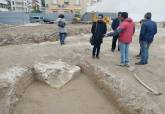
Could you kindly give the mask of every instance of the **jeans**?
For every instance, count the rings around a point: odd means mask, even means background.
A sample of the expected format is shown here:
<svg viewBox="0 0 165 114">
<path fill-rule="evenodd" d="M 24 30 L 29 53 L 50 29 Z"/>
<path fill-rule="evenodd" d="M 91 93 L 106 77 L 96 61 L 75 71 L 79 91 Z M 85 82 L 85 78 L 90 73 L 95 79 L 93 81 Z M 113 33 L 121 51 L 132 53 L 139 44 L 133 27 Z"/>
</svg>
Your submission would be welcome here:
<svg viewBox="0 0 165 114">
<path fill-rule="evenodd" d="M 96 54 L 96 57 L 99 57 L 100 50 L 101 44 L 94 44 L 93 51 L 92 55 L 95 56 Z M 97 52 L 96 53 L 96 51 L 97 51 Z"/>
<path fill-rule="evenodd" d="M 143 64 L 147 64 L 148 63 L 149 49 L 151 43 L 149 43 L 145 41 L 141 41 L 140 43 L 141 51 L 141 61 L 139 61 Z"/>
<path fill-rule="evenodd" d="M 129 44 L 127 43 L 120 43 L 122 42 L 119 43 L 120 47 L 120 52 L 121 60 L 121 64 L 128 64 L 129 62 Z"/>
<path fill-rule="evenodd" d="M 65 43 L 65 39 L 67 34 L 65 33 L 59 33 L 60 39 L 60 43 L 63 44 Z"/>
</svg>

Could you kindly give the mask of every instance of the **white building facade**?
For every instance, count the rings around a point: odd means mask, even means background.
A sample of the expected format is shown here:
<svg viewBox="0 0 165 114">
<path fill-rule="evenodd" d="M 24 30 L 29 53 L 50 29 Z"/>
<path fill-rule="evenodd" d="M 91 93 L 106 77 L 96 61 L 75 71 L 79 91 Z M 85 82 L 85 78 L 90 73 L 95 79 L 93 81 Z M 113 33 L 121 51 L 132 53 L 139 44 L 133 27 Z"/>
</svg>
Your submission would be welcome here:
<svg viewBox="0 0 165 114">
<path fill-rule="evenodd" d="M 3 11 L 9 11 L 9 4 L 7 0 L 0 0 L 0 12 Z"/>
<path fill-rule="evenodd" d="M 10 0 L 11 7 L 11 11 L 20 12 L 30 12 L 32 8 L 32 1 L 30 0 Z"/>
</svg>

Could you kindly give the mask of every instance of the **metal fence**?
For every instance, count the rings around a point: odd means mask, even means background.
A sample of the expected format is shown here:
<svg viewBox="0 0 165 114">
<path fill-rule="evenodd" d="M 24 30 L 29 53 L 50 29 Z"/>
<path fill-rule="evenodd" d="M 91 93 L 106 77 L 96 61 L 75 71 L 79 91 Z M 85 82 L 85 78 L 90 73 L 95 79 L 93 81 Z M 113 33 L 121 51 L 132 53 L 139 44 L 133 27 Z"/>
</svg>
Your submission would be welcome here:
<svg viewBox="0 0 165 114">
<path fill-rule="evenodd" d="M 40 16 L 47 19 L 55 20 L 57 19 L 59 14 L 57 13 L 31 13 L 15 12 L 0 12 L 0 23 L 6 24 L 17 25 L 25 24 L 30 23 L 30 17 L 33 16 Z M 93 21 L 91 20 L 92 18 L 92 14 L 90 13 L 85 13 L 82 17 L 82 21 Z M 74 14 L 72 13 L 66 13 L 64 14 L 65 16 L 66 21 L 72 21 L 74 17 Z M 117 16 L 116 15 L 115 13 L 102 13 L 106 16 L 109 16 L 113 18 Z"/>
<path fill-rule="evenodd" d="M 9 12 L 0 12 L 0 23 L 7 24 L 12 24 L 16 25 L 28 23 L 30 22 L 29 19 L 29 14 L 25 13 L 17 12 L 11 12 L 13 13 Z"/>
<path fill-rule="evenodd" d="M 48 19 L 55 20 L 57 19 L 59 14 L 57 13 L 31 13 L 15 12 L 0 12 L 0 23 L 5 24 L 19 25 L 24 24 L 30 23 L 30 17 L 33 16 L 42 16 L 44 18 Z M 74 17 L 74 14 L 72 13 L 65 13 L 64 16 L 65 14 L 65 18 L 67 21 L 71 21 Z"/>
</svg>

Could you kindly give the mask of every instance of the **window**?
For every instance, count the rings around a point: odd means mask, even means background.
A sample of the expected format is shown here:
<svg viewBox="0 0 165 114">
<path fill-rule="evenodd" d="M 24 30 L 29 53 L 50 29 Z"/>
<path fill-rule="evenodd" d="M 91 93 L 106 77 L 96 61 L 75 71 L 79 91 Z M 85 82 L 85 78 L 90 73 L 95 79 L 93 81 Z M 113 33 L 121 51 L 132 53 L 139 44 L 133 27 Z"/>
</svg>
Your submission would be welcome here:
<svg viewBox="0 0 165 114">
<path fill-rule="evenodd" d="M 69 2 L 69 0 L 64 0 L 64 2 Z"/>
<path fill-rule="evenodd" d="M 64 11 L 65 13 L 69 13 L 69 11 Z"/>
<path fill-rule="evenodd" d="M 14 1 L 12 1 L 12 5 L 14 5 Z"/>
<path fill-rule="evenodd" d="M 59 13 L 57 11 L 53 11 L 53 13 Z"/>
<path fill-rule="evenodd" d="M 80 5 L 80 0 L 76 0 L 75 3 L 76 5 Z"/>
<path fill-rule="evenodd" d="M 69 0 L 64 0 L 64 3 L 65 5 L 69 5 Z"/>
<path fill-rule="evenodd" d="M 58 4 L 58 0 L 53 0 L 53 4 Z"/>
</svg>

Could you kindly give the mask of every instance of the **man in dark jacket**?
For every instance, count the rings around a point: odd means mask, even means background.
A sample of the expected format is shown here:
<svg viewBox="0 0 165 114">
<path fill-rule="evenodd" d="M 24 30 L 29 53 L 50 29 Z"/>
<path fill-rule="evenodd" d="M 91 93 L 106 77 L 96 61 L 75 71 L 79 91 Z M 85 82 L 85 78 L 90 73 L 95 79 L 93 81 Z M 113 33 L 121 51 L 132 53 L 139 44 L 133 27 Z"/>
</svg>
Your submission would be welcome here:
<svg viewBox="0 0 165 114">
<path fill-rule="evenodd" d="M 95 58 L 95 57 L 99 59 L 100 48 L 101 44 L 103 41 L 104 33 L 105 35 L 107 31 L 107 27 L 106 24 L 103 20 L 103 16 L 104 15 L 100 14 L 98 16 L 98 21 L 93 23 L 91 31 L 93 35 L 94 39 L 94 45 L 92 55 L 93 58 Z"/>
<path fill-rule="evenodd" d="M 137 63 L 134 64 L 138 65 L 143 65 L 148 64 L 148 54 L 149 48 L 150 46 L 153 41 L 154 37 L 157 32 L 157 24 L 153 21 L 151 19 L 152 15 L 150 12 L 145 14 L 145 19 L 146 19 L 144 23 L 142 25 L 140 33 L 140 39 L 141 55 L 141 61 Z"/>
<path fill-rule="evenodd" d="M 113 20 L 111 27 L 113 30 L 114 31 L 117 29 L 121 22 L 121 12 L 118 12 L 118 17 Z M 113 36 L 112 45 L 111 51 L 114 52 L 114 51 L 116 47 L 116 43 L 119 36 L 120 35 L 115 35 L 117 36 Z M 118 52 L 120 49 L 119 48 L 119 44 L 118 47 Z"/>
<path fill-rule="evenodd" d="M 145 21 L 145 16 L 143 20 L 142 18 L 139 23 L 140 23 L 141 27 L 142 25 Z M 136 55 L 136 57 L 138 60 L 141 56 L 141 48 L 140 51 L 138 55 Z M 140 43 L 140 36 L 139 38 L 139 45 Z"/>
</svg>

